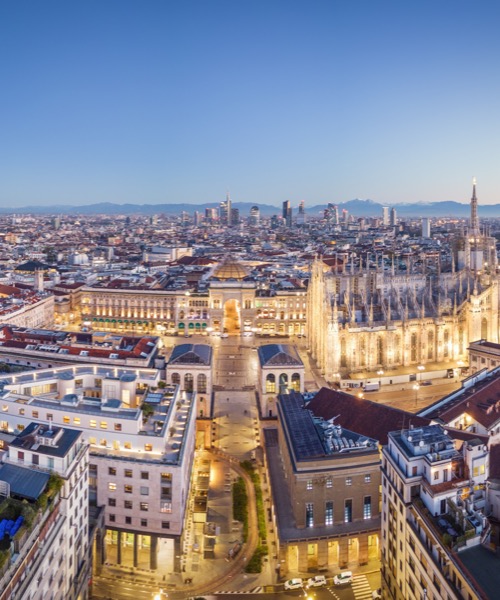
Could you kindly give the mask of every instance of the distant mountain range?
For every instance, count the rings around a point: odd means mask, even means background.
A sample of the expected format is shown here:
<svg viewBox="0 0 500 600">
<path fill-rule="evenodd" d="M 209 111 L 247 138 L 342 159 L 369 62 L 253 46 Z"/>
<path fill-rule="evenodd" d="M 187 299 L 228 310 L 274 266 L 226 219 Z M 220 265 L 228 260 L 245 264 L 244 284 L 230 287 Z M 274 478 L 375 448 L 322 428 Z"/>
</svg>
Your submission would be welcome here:
<svg viewBox="0 0 500 600">
<path fill-rule="evenodd" d="M 76 206 L 65 205 L 45 206 L 31 206 L 16 208 L 0 207 L 0 214 L 31 214 L 54 215 L 91 215 L 95 214 L 116 215 L 132 215 L 136 214 L 149 215 L 159 214 L 178 215 L 184 211 L 192 215 L 195 211 L 204 212 L 205 208 L 217 208 L 219 203 L 207 203 L 198 205 L 188 204 L 129 204 L 97 203 L 88 205 Z M 444 201 L 429 203 L 402 203 L 389 206 L 396 209 L 398 217 L 470 217 L 470 205 L 453 201 Z M 339 211 L 346 210 L 351 214 L 358 217 L 381 217 L 384 205 L 370 200 L 355 199 L 344 203 L 338 203 Z M 241 202 L 233 202 L 232 206 L 238 209 L 241 217 L 248 216 L 251 206 L 258 206 L 262 215 L 267 216 L 275 214 L 281 214 L 281 207 L 264 204 Z M 479 217 L 500 217 L 500 204 L 493 205 L 478 205 Z M 306 207 L 306 213 L 311 216 L 320 214 L 326 208 L 326 204 Z M 295 215 L 298 209 L 294 206 L 293 211 Z"/>
</svg>

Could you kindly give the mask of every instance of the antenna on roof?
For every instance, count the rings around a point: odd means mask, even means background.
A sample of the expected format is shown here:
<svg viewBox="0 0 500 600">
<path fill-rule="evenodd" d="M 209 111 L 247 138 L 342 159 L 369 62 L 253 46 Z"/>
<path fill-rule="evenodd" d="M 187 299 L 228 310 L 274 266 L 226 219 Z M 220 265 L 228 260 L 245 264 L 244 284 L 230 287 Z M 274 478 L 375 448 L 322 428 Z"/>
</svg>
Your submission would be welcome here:
<svg viewBox="0 0 500 600">
<path fill-rule="evenodd" d="M 52 431 L 52 418 L 50 418 L 48 419 L 49 427 L 49 431 Z"/>
</svg>

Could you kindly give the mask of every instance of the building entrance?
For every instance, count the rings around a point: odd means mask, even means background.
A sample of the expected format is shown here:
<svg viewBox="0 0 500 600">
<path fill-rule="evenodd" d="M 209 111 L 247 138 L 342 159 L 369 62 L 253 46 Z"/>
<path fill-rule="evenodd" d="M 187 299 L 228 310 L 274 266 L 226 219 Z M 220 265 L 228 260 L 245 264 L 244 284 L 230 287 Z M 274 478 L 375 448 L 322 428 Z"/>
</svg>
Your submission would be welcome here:
<svg viewBox="0 0 500 600">
<path fill-rule="evenodd" d="M 223 331 L 230 334 L 239 334 L 241 326 L 240 325 L 240 307 L 239 302 L 235 299 L 230 299 L 225 302 L 224 306 L 224 310 Z"/>
</svg>

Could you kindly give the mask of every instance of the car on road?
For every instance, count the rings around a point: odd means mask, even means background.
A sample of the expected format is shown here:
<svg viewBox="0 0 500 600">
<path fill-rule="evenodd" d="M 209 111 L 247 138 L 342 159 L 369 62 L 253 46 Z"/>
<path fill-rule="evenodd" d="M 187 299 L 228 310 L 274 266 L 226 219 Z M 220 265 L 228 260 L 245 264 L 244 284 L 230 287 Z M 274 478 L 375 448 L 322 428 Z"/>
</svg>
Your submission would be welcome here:
<svg viewBox="0 0 500 600">
<path fill-rule="evenodd" d="M 321 575 L 315 575 L 317 576 L 308 579 L 307 586 L 308 588 L 315 587 L 322 587 L 327 585 L 327 581 L 325 576 Z"/>
<path fill-rule="evenodd" d="M 228 338 L 229 336 L 229 334 L 227 333 L 222 333 L 221 336 L 221 338 Z"/>
<path fill-rule="evenodd" d="M 351 571 L 345 571 L 335 576 L 333 580 L 335 585 L 342 585 L 352 583 L 353 576 Z"/>
<path fill-rule="evenodd" d="M 294 578 L 289 580 L 284 583 L 284 589 L 287 590 L 301 589 L 303 586 L 303 580 L 300 578 Z"/>
<path fill-rule="evenodd" d="M 425 380 L 420 382 L 420 386 L 428 386 L 433 384 L 432 381 L 428 380 Z"/>
</svg>

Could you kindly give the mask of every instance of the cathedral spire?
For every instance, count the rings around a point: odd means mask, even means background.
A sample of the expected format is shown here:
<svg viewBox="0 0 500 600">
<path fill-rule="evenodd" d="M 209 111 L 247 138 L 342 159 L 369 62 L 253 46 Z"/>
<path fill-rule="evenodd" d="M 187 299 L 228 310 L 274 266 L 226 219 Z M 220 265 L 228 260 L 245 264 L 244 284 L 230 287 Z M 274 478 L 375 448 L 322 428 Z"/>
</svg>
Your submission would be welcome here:
<svg viewBox="0 0 500 600">
<path fill-rule="evenodd" d="M 480 234 L 479 221 L 478 214 L 477 210 L 478 206 L 476 194 L 476 180 L 477 179 L 473 178 L 473 189 L 472 196 L 470 204 L 471 211 L 470 224 L 471 232 L 475 233 Z"/>
</svg>

